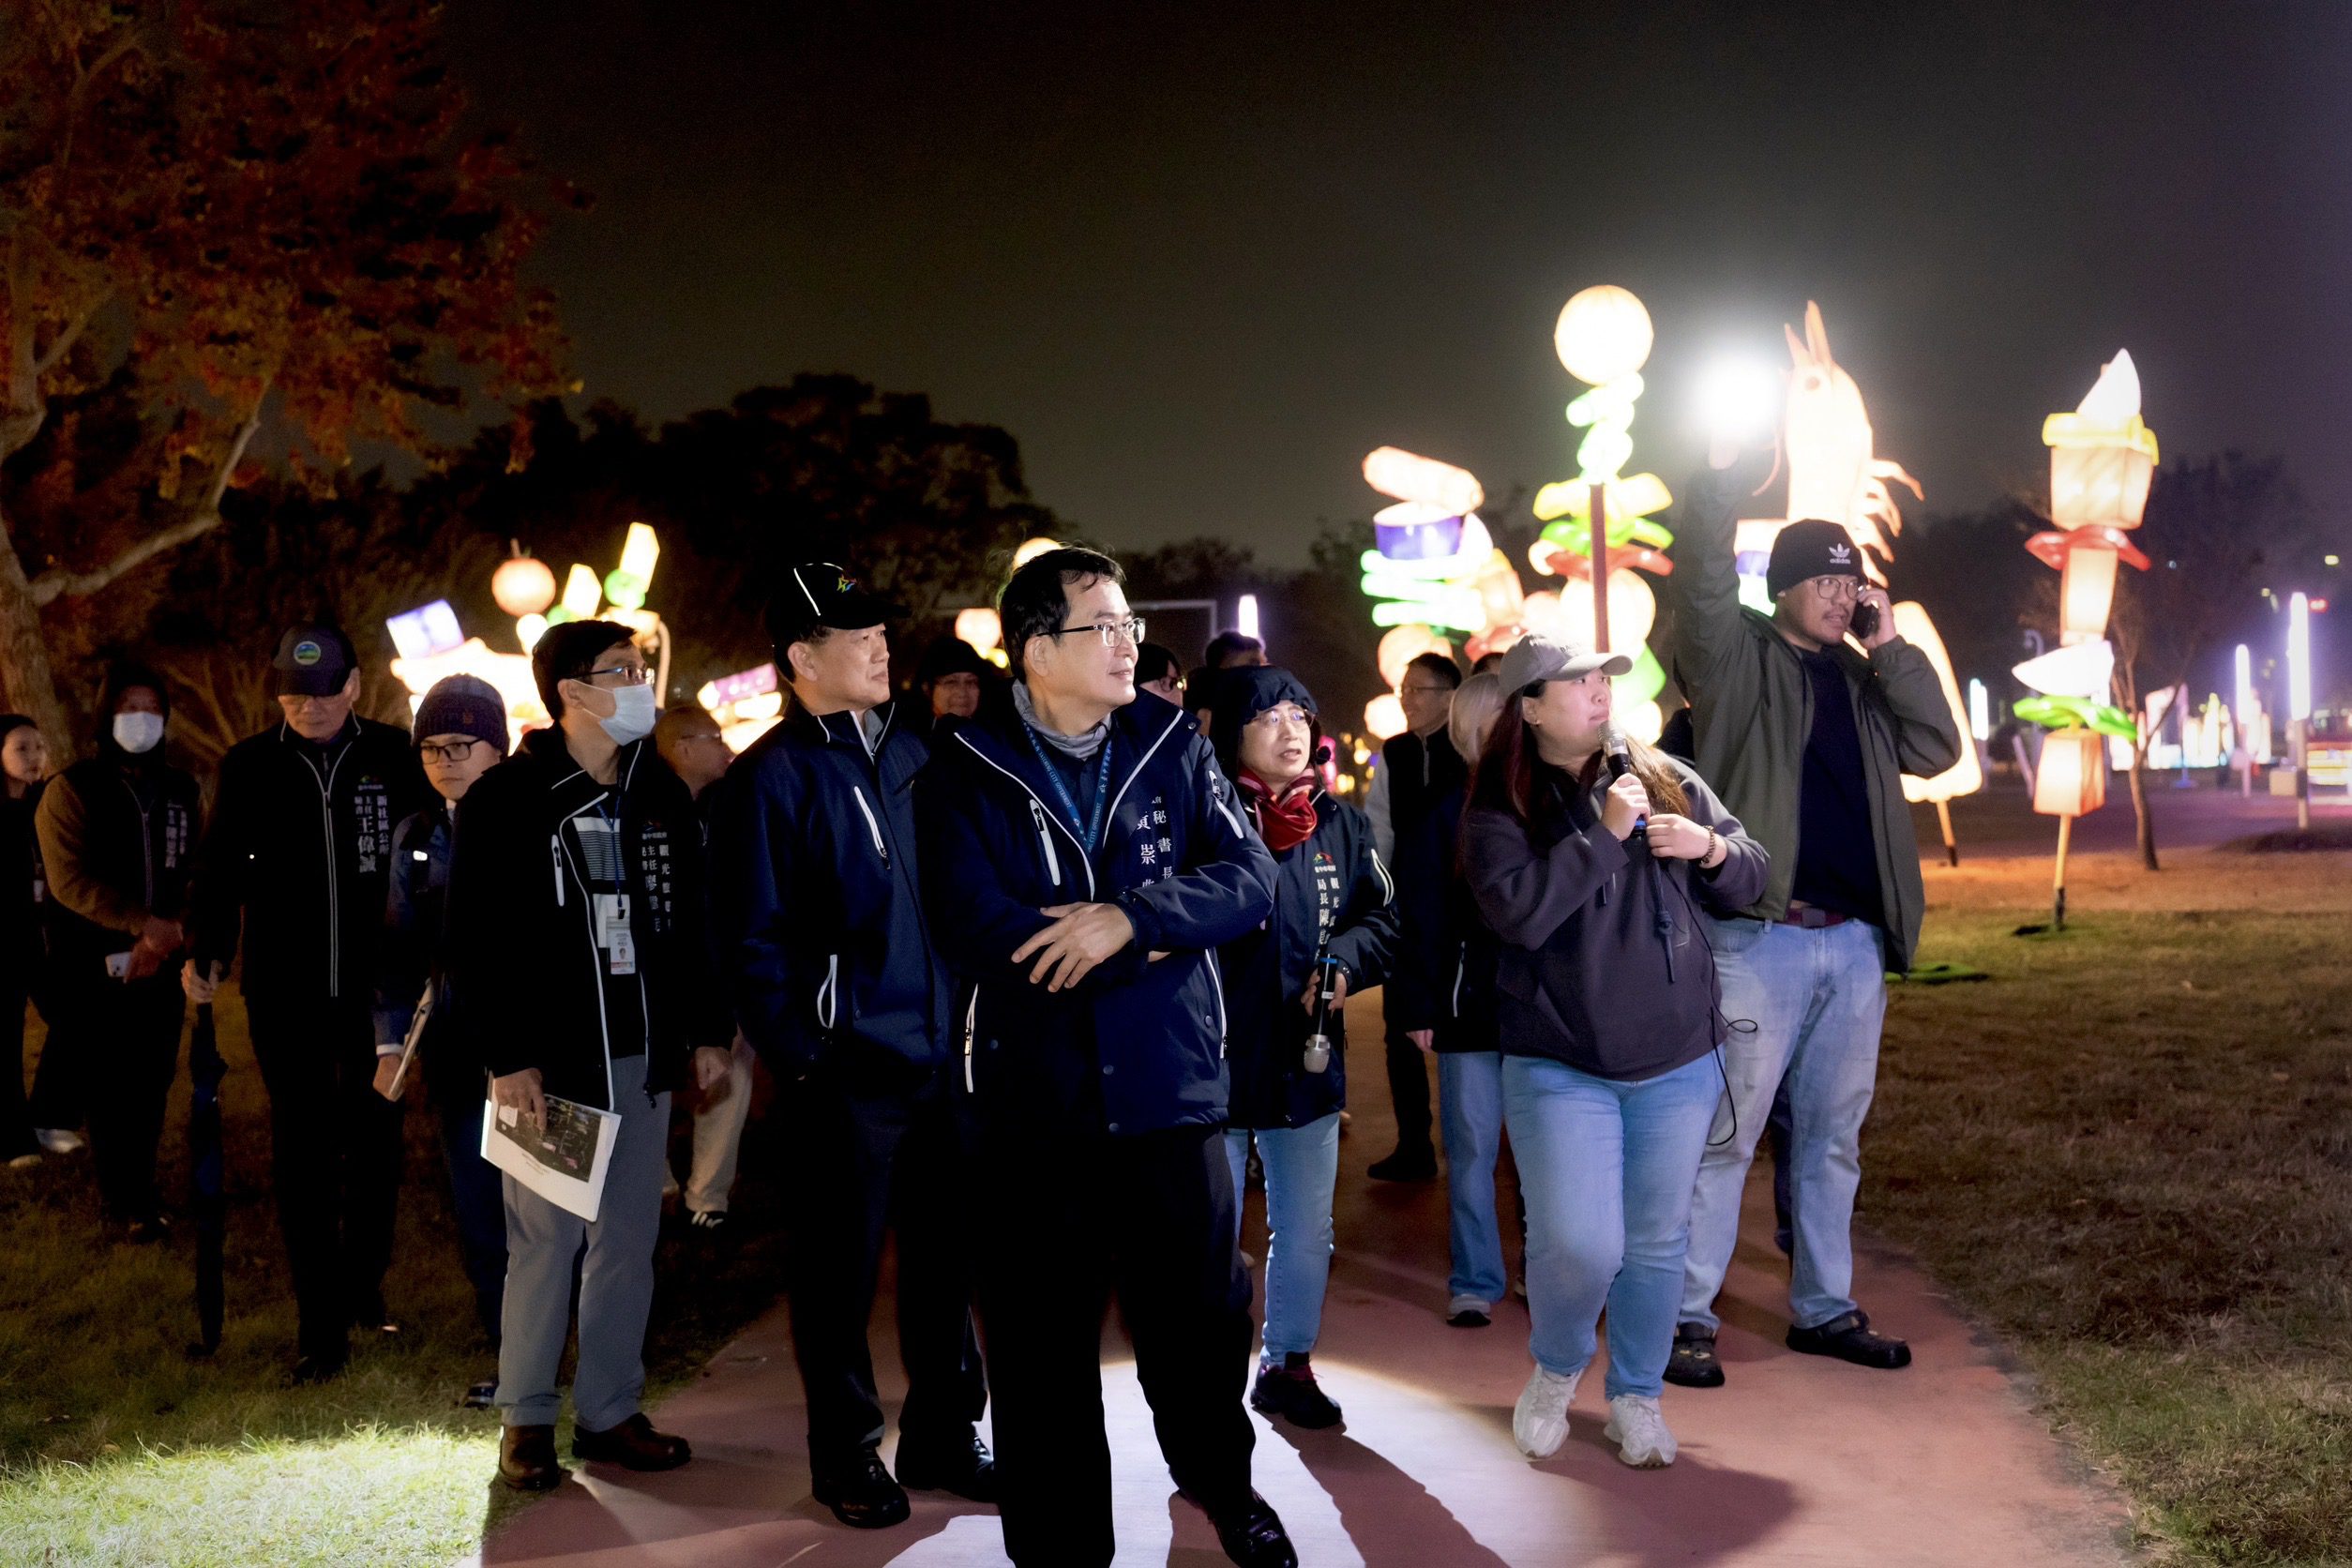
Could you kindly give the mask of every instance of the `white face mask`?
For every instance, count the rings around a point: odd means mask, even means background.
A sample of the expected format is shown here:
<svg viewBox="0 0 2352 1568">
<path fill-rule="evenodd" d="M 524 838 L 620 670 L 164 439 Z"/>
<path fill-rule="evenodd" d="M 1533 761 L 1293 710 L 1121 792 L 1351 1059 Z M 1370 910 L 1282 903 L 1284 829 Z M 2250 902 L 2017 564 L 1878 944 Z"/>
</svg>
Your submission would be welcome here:
<svg viewBox="0 0 2352 1568">
<path fill-rule="evenodd" d="M 610 716 L 600 717 L 598 722 L 607 734 L 619 745 L 626 746 L 649 736 L 656 726 L 657 703 L 651 684 L 617 687 L 608 693 L 614 701 L 615 712 Z"/>
<path fill-rule="evenodd" d="M 128 712 L 115 715 L 112 721 L 112 737 L 124 752 L 136 755 L 149 751 L 160 742 L 165 731 L 165 718 L 160 715 L 143 712 Z"/>
</svg>

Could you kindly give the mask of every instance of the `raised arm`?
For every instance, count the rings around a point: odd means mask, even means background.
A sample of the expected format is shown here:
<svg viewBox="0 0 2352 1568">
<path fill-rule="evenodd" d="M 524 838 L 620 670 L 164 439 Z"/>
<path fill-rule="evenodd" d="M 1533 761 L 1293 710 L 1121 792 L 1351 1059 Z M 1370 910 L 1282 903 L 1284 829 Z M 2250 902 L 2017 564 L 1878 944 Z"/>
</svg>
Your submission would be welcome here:
<svg viewBox="0 0 2352 1568">
<path fill-rule="evenodd" d="M 1703 691 L 1717 686 L 1724 671 L 1747 653 L 1750 638 L 1742 625 L 1735 558 L 1736 507 L 1741 489 L 1733 467 L 1714 467 L 1711 461 L 1689 481 L 1674 520 L 1673 570 L 1663 581 L 1674 611 L 1672 661 L 1680 675 Z"/>
</svg>

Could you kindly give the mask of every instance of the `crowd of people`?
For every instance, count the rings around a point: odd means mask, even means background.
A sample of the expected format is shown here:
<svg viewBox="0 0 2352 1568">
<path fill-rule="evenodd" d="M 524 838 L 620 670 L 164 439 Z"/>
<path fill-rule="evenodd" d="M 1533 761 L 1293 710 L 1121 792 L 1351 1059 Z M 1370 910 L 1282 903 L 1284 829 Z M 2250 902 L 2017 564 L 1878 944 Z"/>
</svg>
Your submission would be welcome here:
<svg viewBox="0 0 2352 1568">
<path fill-rule="evenodd" d="M 1772 548 L 1769 616 L 1740 606 L 1732 554 L 1735 452 L 1718 449 L 1689 493 L 1675 553 L 1671 661 L 1688 705 L 1655 748 L 1612 722 L 1622 654 L 1527 636 L 1468 674 L 1442 654 L 1413 660 L 1364 810 L 1338 795 L 1317 698 L 1255 639 L 1220 637 L 1195 670 L 1148 640 L 1109 556 L 1056 548 L 1015 570 L 997 600 L 1011 680 L 959 642 L 926 654 L 912 700 L 893 697 L 889 607 L 835 564 L 797 565 L 774 582 L 769 623 L 787 713 L 737 759 L 700 711 L 662 712 L 630 627 L 599 621 L 550 626 L 531 655 L 550 723 L 514 748 L 497 692 L 460 675 L 424 695 L 408 733 L 355 716 L 357 656 L 332 626 L 290 627 L 273 659 L 283 719 L 226 754 L 204 819 L 194 779 L 163 761 L 169 701 L 153 671 L 120 665 L 108 680 L 96 754 L 50 779 L 38 730 L 0 718 L 0 820 L 16 923 L 1 1131 L 31 1160 L 90 1142 L 107 1218 L 130 1241 L 163 1233 L 154 1160 L 187 998 L 211 1002 L 234 960 L 271 1111 L 273 1181 L 299 1315 L 296 1380 L 335 1377 L 358 1334 L 393 1332 L 384 1295 L 411 1048 L 445 1151 L 459 1250 L 495 1366 L 465 1396 L 502 1412 L 501 1477 L 520 1489 L 558 1484 L 559 1363 L 576 1326 L 573 1456 L 656 1471 L 692 1457 L 640 1408 L 675 1093 L 692 1095 L 688 1223 L 723 1229 L 756 1060 L 771 1078 L 792 1192 L 788 1287 L 815 1497 L 848 1525 L 882 1529 L 909 1517 L 908 1487 L 995 1503 L 1015 1562 L 1106 1564 L 1114 1553 L 1098 1335 L 1117 1300 L 1168 1467 L 1237 1563 L 1295 1563 L 1281 1520 L 1251 1485 L 1252 1409 L 1307 1428 L 1343 1420 L 1313 1364 L 1334 1247 L 1349 994 L 1383 987 L 1384 1062 L 1399 1138 L 1370 1177 L 1448 1183 L 1450 1276 L 1432 1318 L 1467 1331 L 1498 1319 L 1519 1251 L 1532 1364 L 1512 1426 L 1529 1456 L 1555 1455 L 1606 1322 L 1607 1438 L 1629 1466 L 1673 1462 L 1663 1386 L 1719 1386 L 1715 1314 L 1748 1168 L 1769 1123 L 1782 1173 L 1792 1349 L 1892 1370 L 1909 1358 L 1853 1301 L 1850 1225 L 1886 992 L 1918 939 L 1922 882 L 1898 776 L 1940 772 L 1961 745 L 1926 657 L 1898 635 L 1843 527 L 1797 522 Z M 618 1119 L 594 1219 L 484 1160 L 486 1116 L 538 1126 L 563 1100 Z M 867 1326 L 891 1234 L 907 1392 L 891 1466 Z M 1262 1181 L 1268 1236 L 1257 1320 L 1241 1200 Z M 51 1028 L 29 1097 L 20 1057 L 26 998 Z M 1497 1188 L 1507 1143 L 1521 1210 L 1506 1226 Z M 75 1081 L 104 1041 L 109 1082 Z"/>
</svg>

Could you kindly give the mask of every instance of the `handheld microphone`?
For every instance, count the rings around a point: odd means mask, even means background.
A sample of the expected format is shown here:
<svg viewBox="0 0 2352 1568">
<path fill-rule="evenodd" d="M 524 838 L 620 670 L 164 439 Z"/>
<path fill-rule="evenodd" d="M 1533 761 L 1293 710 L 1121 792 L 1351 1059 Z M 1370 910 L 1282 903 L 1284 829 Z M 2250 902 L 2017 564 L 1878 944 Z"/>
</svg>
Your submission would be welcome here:
<svg viewBox="0 0 2352 1568">
<path fill-rule="evenodd" d="M 1330 1008 L 1334 999 L 1336 965 L 1326 952 L 1319 951 L 1316 961 L 1317 1003 L 1314 1012 L 1313 1031 L 1303 1051 L 1302 1065 L 1307 1073 L 1320 1074 L 1328 1070 L 1332 1056 L 1332 1043 L 1329 1033 Z"/>
<path fill-rule="evenodd" d="M 1632 774 L 1634 770 L 1629 746 L 1622 731 L 1612 722 L 1604 731 L 1603 745 L 1606 765 L 1612 782 Z M 1634 837 L 1642 837 L 1646 835 L 1647 814 L 1636 820 L 1633 832 Z"/>
</svg>

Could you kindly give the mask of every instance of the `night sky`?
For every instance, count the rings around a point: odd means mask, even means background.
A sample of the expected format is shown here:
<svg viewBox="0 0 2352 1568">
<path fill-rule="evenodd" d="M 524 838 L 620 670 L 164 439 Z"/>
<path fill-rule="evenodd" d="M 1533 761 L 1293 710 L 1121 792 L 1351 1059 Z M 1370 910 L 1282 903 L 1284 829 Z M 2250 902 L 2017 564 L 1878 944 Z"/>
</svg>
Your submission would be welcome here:
<svg viewBox="0 0 2352 1568">
<path fill-rule="evenodd" d="M 664 418 L 804 369 L 845 370 L 1018 436 L 1035 497 L 1114 546 L 1216 533 L 1295 560 L 1319 520 L 1368 513 L 1361 455 L 1389 442 L 1464 463 L 1498 493 L 1573 468 L 1551 324 L 1569 294 L 1601 280 L 1635 289 L 1659 325 L 1635 457 L 1676 483 L 1697 456 L 1691 400 L 1698 369 L 1734 349 L 1786 362 L 1779 327 L 1818 298 L 1837 356 L 1860 380 L 1885 455 L 1922 478 L 1933 511 L 2044 484 L 2043 414 L 2073 405 L 2118 347 L 2133 351 L 2166 455 L 2281 450 L 2322 506 L 2351 488 L 2352 6 L 2253 4 L 1859 6 L 1011 6 L 576 1 L 452 8 L 455 56 L 488 119 L 519 124 L 541 160 L 596 197 L 545 249 L 589 389 Z"/>
</svg>

